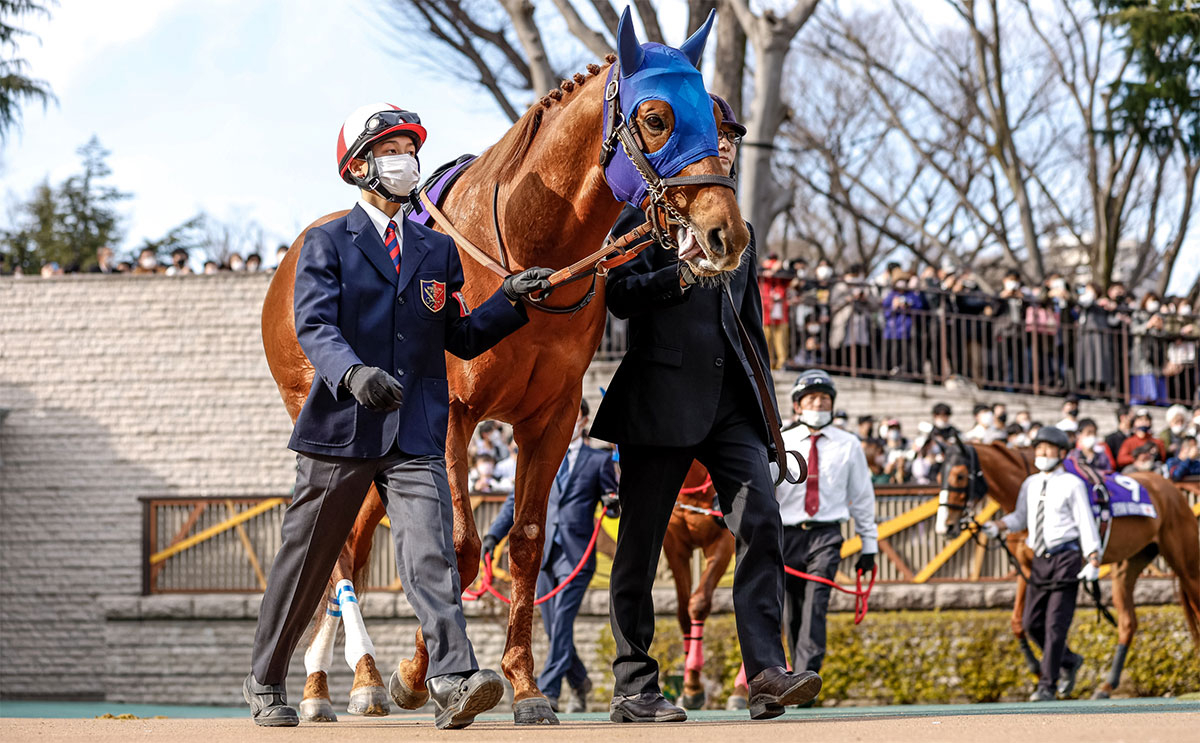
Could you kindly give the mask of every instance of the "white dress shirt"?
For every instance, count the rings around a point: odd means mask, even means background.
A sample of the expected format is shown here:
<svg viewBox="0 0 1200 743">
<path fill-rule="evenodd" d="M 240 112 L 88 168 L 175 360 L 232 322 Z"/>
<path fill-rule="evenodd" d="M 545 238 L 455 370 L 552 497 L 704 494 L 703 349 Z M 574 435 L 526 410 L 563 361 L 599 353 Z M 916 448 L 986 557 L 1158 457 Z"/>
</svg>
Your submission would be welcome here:
<svg viewBox="0 0 1200 743">
<path fill-rule="evenodd" d="M 775 489 L 782 522 L 790 527 L 809 520 L 823 522 L 844 522 L 853 516 L 856 534 L 862 538 L 864 554 L 878 553 L 877 529 L 875 518 L 875 495 L 870 473 L 860 441 L 855 435 L 830 425 L 818 430 L 820 435 L 817 441 L 818 462 L 819 506 L 817 512 L 810 517 L 805 510 L 806 483 L 793 484 L 785 481 Z M 797 451 L 807 463 L 811 447 L 810 429 L 802 424 L 783 432 L 783 440 L 787 449 Z M 790 456 L 788 460 L 792 475 L 798 475 Z"/>
<path fill-rule="evenodd" d="M 1045 546 L 1049 550 L 1073 540 L 1079 540 L 1084 557 L 1100 550 L 1100 541 L 1083 479 L 1069 473 L 1060 465 L 1048 473 L 1035 473 L 1025 480 L 1021 487 L 1014 512 L 1001 519 L 1010 531 L 1029 530 L 1027 545 L 1036 551 L 1036 518 L 1039 502 L 1045 501 L 1043 529 Z"/>
<path fill-rule="evenodd" d="M 581 435 L 570 442 L 566 456 L 568 464 L 567 477 L 569 478 L 575 467 L 582 447 L 583 439 Z"/>
<path fill-rule="evenodd" d="M 396 217 L 390 217 L 380 209 L 368 202 L 360 196 L 358 203 L 370 219 L 381 239 L 383 241 L 389 221 L 395 221 L 397 241 L 400 247 L 400 257 L 403 253 L 403 225 L 401 221 L 404 217 L 403 211 L 398 211 Z"/>
<path fill-rule="evenodd" d="M 990 426 L 983 426 L 978 424 L 964 434 L 964 439 L 971 442 L 978 442 L 988 444 L 1007 439 L 1005 432 Z"/>
</svg>

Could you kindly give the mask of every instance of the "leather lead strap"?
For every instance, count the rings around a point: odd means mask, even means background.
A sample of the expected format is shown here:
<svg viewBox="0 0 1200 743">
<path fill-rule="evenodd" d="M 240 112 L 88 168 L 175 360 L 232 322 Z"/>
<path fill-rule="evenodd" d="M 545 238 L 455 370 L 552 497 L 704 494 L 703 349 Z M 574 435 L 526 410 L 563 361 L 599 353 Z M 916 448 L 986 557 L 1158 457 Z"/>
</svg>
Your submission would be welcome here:
<svg viewBox="0 0 1200 743">
<path fill-rule="evenodd" d="M 778 472 L 775 482 L 776 487 L 785 480 L 792 484 L 800 484 L 808 478 L 807 465 L 798 452 L 787 450 L 782 438 L 780 423 L 773 402 L 773 392 L 767 388 L 764 368 L 736 309 L 728 286 L 726 285 L 723 292 L 730 303 L 743 352 L 749 362 L 759 394 L 766 425 L 775 447 Z M 788 467 L 788 455 L 793 455 L 798 465 L 798 476 L 793 478 Z"/>
</svg>

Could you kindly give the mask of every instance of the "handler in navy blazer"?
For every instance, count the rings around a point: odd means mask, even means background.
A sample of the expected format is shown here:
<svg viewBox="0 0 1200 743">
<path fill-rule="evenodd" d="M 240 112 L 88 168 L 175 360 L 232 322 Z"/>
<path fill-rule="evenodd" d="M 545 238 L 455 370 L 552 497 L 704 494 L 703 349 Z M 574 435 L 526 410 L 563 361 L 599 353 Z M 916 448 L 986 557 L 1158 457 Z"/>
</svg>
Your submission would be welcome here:
<svg viewBox="0 0 1200 743">
<path fill-rule="evenodd" d="M 586 400 L 582 400 L 572 440 L 549 495 L 542 562 L 537 583 L 537 595 L 545 596 L 567 580 L 584 557 L 595 529 L 597 504 L 603 502 L 612 516 L 617 513 L 616 495 L 618 484 L 610 451 L 585 446 L 582 435 L 589 413 Z M 573 692 L 569 713 L 586 711 L 586 699 L 592 685 L 573 642 L 573 625 L 588 585 L 595 571 L 595 551 L 589 554 L 578 575 L 558 593 L 540 606 L 543 624 L 550 641 L 546 663 L 538 679 L 538 688 L 557 710 L 564 677 Z M 515 497 L 510 494 L 484 537 L 484 552 L 487 556 L 514 525 Z"/>
</svg>

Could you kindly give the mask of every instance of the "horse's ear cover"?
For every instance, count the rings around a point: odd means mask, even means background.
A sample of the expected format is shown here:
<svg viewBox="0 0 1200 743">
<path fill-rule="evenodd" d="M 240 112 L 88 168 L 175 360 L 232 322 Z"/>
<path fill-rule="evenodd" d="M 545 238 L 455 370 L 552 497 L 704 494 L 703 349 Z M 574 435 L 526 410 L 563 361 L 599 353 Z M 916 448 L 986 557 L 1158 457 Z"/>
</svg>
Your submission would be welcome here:
<svg viewBox="0 0 1200 743">
<path fill-rule="evenodd" d="M 636 35 L 631 16 L 630 10 L 627 5 L 622 14 L 618 28 L 618 57 L 622 77 L 627 77 L 637 71 L 644 59 L 645 54 Z"/>
<path fill-rule="evenodd" d="M 715 8 L 709 14 L 704 24 L 678 48 L 684 53 L 694 66 L 699 68 L 706 42 L 716 17 Z"/>
</svg>

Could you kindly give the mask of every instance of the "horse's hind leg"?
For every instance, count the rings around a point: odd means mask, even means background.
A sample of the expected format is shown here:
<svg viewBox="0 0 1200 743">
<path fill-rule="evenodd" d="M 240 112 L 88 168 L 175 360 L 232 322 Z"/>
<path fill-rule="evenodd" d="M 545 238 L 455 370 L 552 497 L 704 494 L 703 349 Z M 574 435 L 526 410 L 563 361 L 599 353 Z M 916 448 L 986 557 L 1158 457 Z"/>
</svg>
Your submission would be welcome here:
<svg viewBox="0 0 1200 743">
<path fill-rule="evenodd" d="M 347 663 L 355 675 L 347 707 L 347 713 L 364 716 L 387 716 L 389 712 L 388 697 L 376 665 L 374 646 L 366 630 L 355 588 L 365 582 L 366 571 L 376 528 L 386 511 L 373 485 L 364 501 L 353 528 L 336 566 L 331 580 L 341 613 L 345 636 L 344 654 Z"/>
<path fill-rule="evenodd" d="M 685 518 L 677 508 L 669 522 L 663 544 L 663 552 L 673 576 L 677 597 L 677 616 L 683 639 L 683 652 L 686 660 L 690 655 L 693 640 L 692 621 L 689 609 L 691 590 L 691 580 L 690 557 L 694 548 Z M 699 709 L 701 706 L 688 706 L 694 703 L 694 697 L 697 692 L 702 696 L 703 689 L 699 682 L 699 673 L 690 674 L 685 670 L 684 685 L 680 703 L 687 709 Z"/>
<path fill-rule="evenodd" d="M 310 644 L 304 655 L 305 668 L 307 676 L 302 699 L 299 708 L 300 719 L 307 722 L 335 722 L 337 718 L 333 708 L 328 689 L 328 674 L 333 664 L 333 651 L 337 633 L 339 611 L 336 610 L 336 604 L 330 601 L 327 610 L 322 612 L 316 620 Z"/>
<path fill-rule="evenodd" d="M 1027 583 L 1024 576 L 1030 574 L 1032 563 L 1032 551 L 1023 543 L 1025 531 L 1005 537 L 1009 543 L 1010 549 L 1016 557 L 1019 566 L 1016 585 L 1013 612 L 1010 620 L 1011 628 L 1018 641 L 1028 669 L 1036 679 L 1040 674 L 1040 659 L 1036 656 L 1028 636 L 1023 627 L 1023 616 Z"/>
<path fill-rule="evenodd" d="M 1112 597 L 1118 620 L 1118 643 L 1115 649 L 1110 673 L 1107 679 L 1097 687 L 1093 694 L 1092 699 L 1107 699 L 1119 685 L 1128 651 L 1137 628 L 1136 609 L 1133 596 L 1135 583 L 1142 571 L 1156 556 L 1156 550 L 1148 548 L 1114 566 L 1112 573 Z"/>
</svg>

